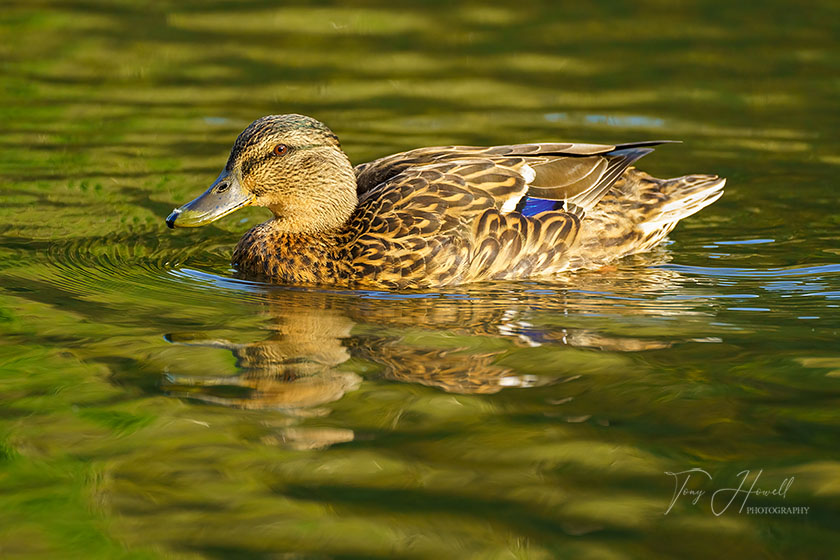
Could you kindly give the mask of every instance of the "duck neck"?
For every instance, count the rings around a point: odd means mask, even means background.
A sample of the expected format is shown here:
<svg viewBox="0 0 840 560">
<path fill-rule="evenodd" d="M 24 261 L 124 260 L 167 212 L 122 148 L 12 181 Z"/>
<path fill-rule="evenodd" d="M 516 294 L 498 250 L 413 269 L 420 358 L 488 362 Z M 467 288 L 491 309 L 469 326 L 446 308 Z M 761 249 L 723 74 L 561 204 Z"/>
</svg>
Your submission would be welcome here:
<svg viewBox="0 0 840 560">
<path fill-rule="evenodd" d="M 266 277 L 275 282 L 294 284 L 311 284 L 332 283 L 338 280 L 335 232 L 329 231 L 314 233 L 288 233 L 282 220 L 274 219 L 254 227 L 244 235 L 235 248 L 232 258 L 233 265 L 243 274 L 250 276 Z"/>
</svg>

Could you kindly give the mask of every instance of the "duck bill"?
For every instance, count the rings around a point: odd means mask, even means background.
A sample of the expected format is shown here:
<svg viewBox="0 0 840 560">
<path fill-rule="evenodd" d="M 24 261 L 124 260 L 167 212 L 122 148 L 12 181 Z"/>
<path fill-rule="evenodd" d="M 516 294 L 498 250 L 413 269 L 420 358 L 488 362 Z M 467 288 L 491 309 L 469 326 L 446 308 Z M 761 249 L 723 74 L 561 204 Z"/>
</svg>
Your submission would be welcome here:
<svg viewBox="0 0 840 560">
<path fill-rule="evenodd" d="M 255 203 L 255 196 L 243 188 L 236 174 L 225 170 L 219 176 L 213 184 L 200 196 L 188 203 L 174 210 L 166 219 L 166 223 L 170 228 L 181 227 L 199 227 L 213 222 L 233 212 L 242 207 Z"/>
</svg>

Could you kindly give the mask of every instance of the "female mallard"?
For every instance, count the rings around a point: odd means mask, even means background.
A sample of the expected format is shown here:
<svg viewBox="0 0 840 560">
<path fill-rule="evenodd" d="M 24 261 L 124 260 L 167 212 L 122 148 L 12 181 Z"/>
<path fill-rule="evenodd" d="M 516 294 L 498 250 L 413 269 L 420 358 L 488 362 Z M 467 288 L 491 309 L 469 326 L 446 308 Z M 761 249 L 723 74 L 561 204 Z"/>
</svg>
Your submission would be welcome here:
<svg viewBox="0 0 840 560">
<path fill-rule="evenodd" d="M 168 227 L 201 227 L 247 205 L 267 206 L 275 217 L 247 232 L 234 250 L 233 264 L 243 273 L 282 283 L 407 288 L 437 287 L 477 281 L 546 277 L 568 269 L 601 265 L 625 255 L 649 250 L 663 239 L 679 221 L 719 199 L 725 180 L 713 175 L 694 175 L 661 181 L 628 166 L 651 151 L 658 141 L 616 145 L 549 143 L 486 147 L 434 147 L 411 150 L 352 167 L 335 134 L 321 122 L 303 115 L 268 115 L 250 124 L 236 140 L 224 170 L 204 194 L 172 212 L 166 220 Z"/>
</svg>

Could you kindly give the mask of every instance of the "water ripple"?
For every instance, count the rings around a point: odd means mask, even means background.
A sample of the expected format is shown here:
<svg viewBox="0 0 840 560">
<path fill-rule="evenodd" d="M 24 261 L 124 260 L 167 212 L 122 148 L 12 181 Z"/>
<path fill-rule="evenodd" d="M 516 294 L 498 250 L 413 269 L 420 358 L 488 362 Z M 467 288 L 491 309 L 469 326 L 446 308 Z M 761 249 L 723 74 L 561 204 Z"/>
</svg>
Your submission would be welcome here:
<svg viewBox="0 0 840 560">
<path fill-rule="evenodd" d="M 674 271 L 689 275 L 696 275 L 716 277 L 758 277 L 811 276 L 840 273 L 840 264 L 814 265 L 762 269 L 750 268 L 706 267 L 674 264 L 669 263 L 657 266 L 657 268 Z"/>
</svg>

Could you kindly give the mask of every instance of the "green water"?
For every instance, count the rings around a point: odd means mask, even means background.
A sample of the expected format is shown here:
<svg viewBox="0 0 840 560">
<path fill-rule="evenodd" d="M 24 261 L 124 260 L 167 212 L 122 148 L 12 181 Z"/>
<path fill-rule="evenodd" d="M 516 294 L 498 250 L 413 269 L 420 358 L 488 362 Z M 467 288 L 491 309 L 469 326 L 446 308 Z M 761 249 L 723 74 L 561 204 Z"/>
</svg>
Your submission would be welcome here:
<svg viewBox="0 0 840 560">
<path fill-rule="evenodd" d="M 294 5 L 263 2 L 91 2 L 3 2 L 0 24 L 0 557 L 66 558 L 584 558 L 835 557 L 840 541 L 840 217 L 837 200 L 840 165 L 840 13 L 835 2 L 694 3 L 691 8 L 664 1 L 540 4 L 427 2 Z M 607 143 L 653 139 L 683 139 L 645 158 L 640 167 L 658 176 L 713 172 L 729 178 L 724 198 L 679 225 L 663 248 L 599 272 L 572 274 L 555 282 L 471 286 L 455 291 L 400 294 L 272 287 L 235 278 L 229 253 L 241 233 L 268 216 L 264 209 L 244 210 L 204 229 L 168 231 L 162 221 L 172 208 L 198 195 L 216 176 L 237 133 L 258 115 L 303 112 L 331 125 L 354 163 L 423 145 L 569 140 Z M 711 510 L 711 492 L 738 486 L 744 470 L 766 491 L 793 480 L 782 497 L 738 494 L 722 493 Z M 700 467 L 686 487 L 707 495 L 680 497 L 669 511 L 677 472 Z M 746 507 L 808 507 L 807 513 L 748 513 Z"/>
</svg>

